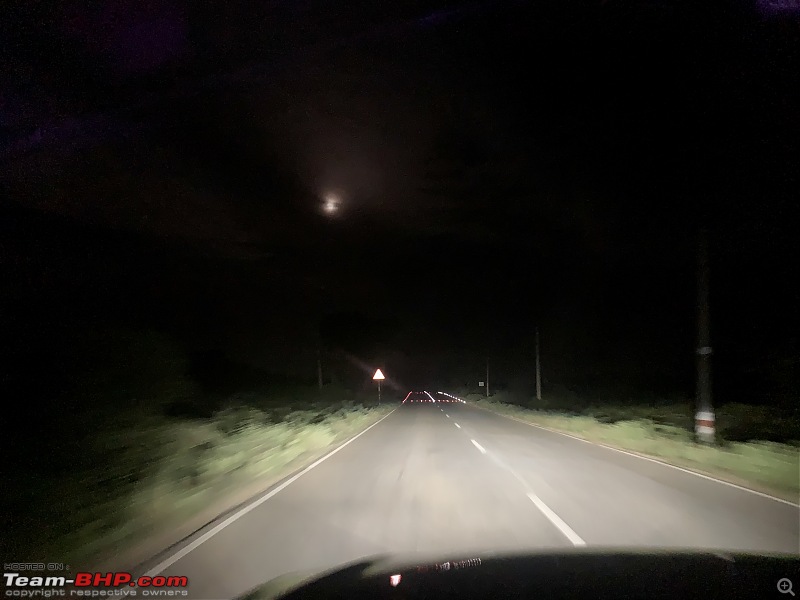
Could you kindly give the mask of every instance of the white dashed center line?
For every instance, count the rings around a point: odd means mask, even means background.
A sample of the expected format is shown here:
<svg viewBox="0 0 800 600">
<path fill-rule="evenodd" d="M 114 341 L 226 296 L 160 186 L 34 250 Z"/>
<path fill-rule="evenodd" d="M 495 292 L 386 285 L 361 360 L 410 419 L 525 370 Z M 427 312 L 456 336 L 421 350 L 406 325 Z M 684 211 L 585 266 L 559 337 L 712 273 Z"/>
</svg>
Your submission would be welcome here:
<svg viewBox="0 0 800 600">
<path fill-rule="evenodd" d="M 565 522 L 552 510 L 533 492 L 527 490 L 531 489 L 527 482 L 515 471 L 498 457 L 492 455 L 488 455 L 492 460 L 496 462 L 498 466 L 507 471 L 519 482 L 526 491 L 526 495 L 547 519 L 576 547 L 582 547 L 587 545 L 585 541 Z M 482 454 L 487 455 L 487 450 L 474 439 L 470 439 L 471 442 Z M 454 423 L 457 428 L 462 429 L 458 423 Z M 449 418 L 449 413 L 445 415 Z"/>
<path fill-rule="evenodd" d="M 573 544 L 575 546 L 586 546 L 586 542 L 581 538 L 537 496 L 532 493 L 527 493 L 528 496 L 537 507 Z"/>
</svg>

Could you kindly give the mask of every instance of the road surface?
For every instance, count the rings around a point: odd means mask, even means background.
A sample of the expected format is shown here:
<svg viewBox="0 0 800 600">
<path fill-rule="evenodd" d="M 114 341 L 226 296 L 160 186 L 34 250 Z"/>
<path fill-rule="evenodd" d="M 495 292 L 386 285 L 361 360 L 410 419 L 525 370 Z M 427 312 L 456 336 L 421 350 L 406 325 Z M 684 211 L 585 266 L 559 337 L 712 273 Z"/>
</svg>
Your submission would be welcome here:
<svg viewBox="0 0 800 600">
<path fill-rule="evenodd" d="M 389 553 L 439 553 L 457 558 L 489 551 L 561 549 L 577 546 L 662 547 L 788 552 L 800 554 L 800 510 L 797 506 L 663 465 L 537 428 L 461 403 L 406 403 L 341 449 L 241 514 L 208 528 L 155 559 L 142 570 L 154 573 L 189 576 L 191 598 L 231 598 L 275 576 L 297 570 L 324 569 L 365 556 Z"/>
</svg>

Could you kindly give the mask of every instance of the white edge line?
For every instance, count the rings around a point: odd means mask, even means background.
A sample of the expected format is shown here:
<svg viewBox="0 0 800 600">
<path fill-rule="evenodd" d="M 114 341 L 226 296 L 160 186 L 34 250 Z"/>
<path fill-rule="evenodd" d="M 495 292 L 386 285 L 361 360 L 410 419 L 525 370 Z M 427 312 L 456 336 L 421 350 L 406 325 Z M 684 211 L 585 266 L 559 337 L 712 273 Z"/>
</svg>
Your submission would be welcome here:
<svg viewBox="0 0 800 600">
<path fill-rule="evenodd" d="M 460 429 L 461 429 L 461 426 L 457 423 L 455 423 L 455 426 Z"/>
<path fill-rule="evenodd" d="M 256 508 L 274 496 L 311 470 L 344 448 L 392 414 L 396 409 L 392 411 L 371 425 L 325 455 L 306 467 L 301 471 L 267 493 L 241 509 L 187 545 L 146 572 L 145 576 L 153 577 L 193 551 L 229 525 Z"/>
<path fill-rule="evenodd" d="M 471 439 L 472 444 L 483 454 L 486 454 L 486 450 L 476 441 L 477 440 Z"/>
<path fill-rule="evenodd" d="M 571 541 L 574 546 L 586 546 L 586 542 L 579 536 L 555 513 L 540 499 L 533 493 L 528 493 L 527 496 L 546 517 Z"/>
<path fill-rule="evenodd" d="M 499 416 L 505 417 L 529 426 L 545 430 L 556 434 L 561 435 L 595 446 L 603 447 L 604 448 L 674 469 L 711 481 L 715 482 L 782 503 L 798 508 L 800 508 L 800 505 L 784 499 L 761 492 L 730 482 L 712 477 L 696 471 L 668 463 L 667 462 L 597 442 L 590 441 L 568 433 L 563 432 L 547 427 L 521 420 L 512 416 L 502 414 L 482 407 L 476 406 L 478 408 Z"/>
</svg>

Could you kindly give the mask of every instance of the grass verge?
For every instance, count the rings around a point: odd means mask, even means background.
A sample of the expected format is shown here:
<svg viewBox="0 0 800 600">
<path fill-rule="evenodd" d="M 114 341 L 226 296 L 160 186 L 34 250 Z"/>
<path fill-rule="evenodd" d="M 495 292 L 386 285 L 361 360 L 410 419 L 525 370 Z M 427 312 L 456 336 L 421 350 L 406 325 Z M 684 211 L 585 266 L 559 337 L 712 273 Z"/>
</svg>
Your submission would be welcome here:
<svg viewBox="0 0 800 600">
<path fill-rule="evenodd" d="M 16 508 L 17 526 L 26 526 L 27 535 L 15 535 L 10 549 L 16 557 L 58 557 L 59 561 L 84 567 L 120 562 L 123 556 L 133 557 L 132 549 L 155 537 L 164 545 L 147 549 L 154 554 L 222 512 L 242 502 L 377 421 L 391 410 L 392 406 L 368 407 L 347 402 L 309 406 L 301 410 L 275 405 L 271 411 L 239 406 L 218 412 L 210 419 L 183 420 L 144 415 L 91 436 L 91 444 L 108 459 L 92 468 L 50 478 L 29 481 L 16 498 L 7 498 Z"/>
<path fill-rule="evenodd" d="M 619 415 L 628 413 L 628 418 L 608 422 L 609 408 L 584 411 L 596 413 L 576 415 L 530 409 L 502 402 L 470 397 L 471 402 L 477 406 L 530 423 L 567 433 L 583 439 L 634 452 L 739 484 L 795 502 L 800 494 L 800 449 L 796 443 L 782 443 L 758 440 L 744 442 L 721 440 L 721 445 L 709 446 L 695 443 L 689 427 L 666 423 L 665 415 L 673 415 L 682 411 L 661 407 L 650 409 L 643 407 L 632 409 L 621 407 L 611 410 Z M 691 421 L 691 414 L 685 420 Z"/>
</svg>

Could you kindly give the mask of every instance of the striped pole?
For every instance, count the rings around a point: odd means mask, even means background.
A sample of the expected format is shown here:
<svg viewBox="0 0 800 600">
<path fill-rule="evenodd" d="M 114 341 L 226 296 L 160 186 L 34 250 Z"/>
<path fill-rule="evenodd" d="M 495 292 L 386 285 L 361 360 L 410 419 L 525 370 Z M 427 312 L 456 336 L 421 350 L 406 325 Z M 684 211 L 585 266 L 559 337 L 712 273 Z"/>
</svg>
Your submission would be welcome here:
<svg viewBox="0 0 800 600">
<path fill-rule="evenodd" d="M 698 411 L 695 415 L 695 431 L 698 442 L 713 443 L 715 438 L 715 414 L 711 411 Z"/>
<path fill-rule="evenodd" d="M 712 399 L 711 366 L 711 358 L 712 350 L 710 341 L 709 276 L 708 236 L 706 230 L 701 230 L 698 242 L 697 303 L 697 348 L 696 352 L 697 370 L 697 386 L 696 390 L 697 404 L 695 419 L 695 425 L 696 441 L 704 443 L 714 443 L 715 439 L 714 414 Z"/>
</svg>

